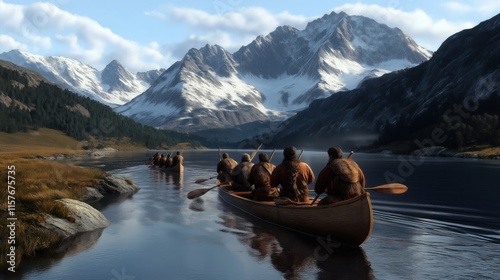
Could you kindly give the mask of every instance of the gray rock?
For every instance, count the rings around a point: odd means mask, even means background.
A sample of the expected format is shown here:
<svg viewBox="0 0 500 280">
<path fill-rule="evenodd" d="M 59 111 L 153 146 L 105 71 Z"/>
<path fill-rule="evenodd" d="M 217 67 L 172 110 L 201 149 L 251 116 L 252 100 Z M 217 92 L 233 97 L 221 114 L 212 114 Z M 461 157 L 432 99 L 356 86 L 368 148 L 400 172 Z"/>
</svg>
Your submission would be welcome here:
<svg viewBox="0 0 500 280">
<path fill-rule="evenodd" d="M 98 187 L 99 192 L 103 194 L 113 194 L 126 193 L 135 192 L 139 190 L 140 188 L 131 181 L 127 180 L 123 177 L 116 175 L 109 175 Z"/>
<path fill-rule="evenodd" d="M 100 199 L 103 198 L 103 194 L 100 193 L 97 189 L 93 188 L 87 187 L 87 192 L 84 196 L 83 199 L 83 201 L 87 201 L 87 202 L 91 201 L 95 201 Z"/>
<path fill-rule="evenodd" d="M 61 199 L 56 201 L 58 201 L 64 204 L 70 212 L 69 217 L 73 218 L 75 222 L 71 222 L 66 219 L 58 218 L 51 215 L 47 215 L 44 222 L 40 224 L 43 227 L 57 233 L 65 238 L 72 236 L 78 233 L 92 231 L 101 228 L 106 228 L 109 224 L 109 220 L 100 212 L 86 203 L 77 200 L 69 199 Z"/>
</svg>

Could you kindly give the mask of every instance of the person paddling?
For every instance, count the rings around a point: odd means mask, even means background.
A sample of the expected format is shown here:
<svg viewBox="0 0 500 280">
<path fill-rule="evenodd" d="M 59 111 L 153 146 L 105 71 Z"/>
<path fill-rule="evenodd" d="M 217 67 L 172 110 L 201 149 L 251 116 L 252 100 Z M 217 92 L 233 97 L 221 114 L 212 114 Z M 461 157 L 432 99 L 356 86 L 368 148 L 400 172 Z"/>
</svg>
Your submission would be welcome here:
<svg viewBox="0 0 500 280">
<path fill-rule="evenodd" d="M 329 204 L 355 197 L 364 193 L 365 183 L 366 185 L 364 174 L 357 164 L 351 158 L 343 158 L 342 151 L 339 147 L 330 147 L 327 152 L 329 157 L 327 164 L 319 173 L 315 186 L 315 192 L 319 195 L 325 192 L 329 195 L 321 200 L 317 205 L 322 205 Z"/>
<path fill-rule="evenodd" d="M 299 202 L 309 202 L 309 196 L 308 185 L 314 182 L 315 178 L 314 174 L 309 165 L 297 158 L 296 153 L 296 148 L 292 146 L 285 148 L 283 152 L 284 158 L 283 162 L 276 167 L 271 176 L 271 187 L 276 187 L 281 184 L 282 189 L 281 196 L 285 196 L 294 201 Z"/>
</svg>

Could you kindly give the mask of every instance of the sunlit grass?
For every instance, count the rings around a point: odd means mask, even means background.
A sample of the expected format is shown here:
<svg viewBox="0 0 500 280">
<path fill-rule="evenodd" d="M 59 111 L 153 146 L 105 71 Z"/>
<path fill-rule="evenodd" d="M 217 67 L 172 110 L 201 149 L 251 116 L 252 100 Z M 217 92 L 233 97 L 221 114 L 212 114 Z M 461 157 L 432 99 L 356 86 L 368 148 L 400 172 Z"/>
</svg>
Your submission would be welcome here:
<svg viewBox="0 0 500 280">
<path fill-rule="evenodd" d="M 88 152 L 82 149 L 84 142 L 79 142 L 72 138 L 67 136 L 61 132 L 56 130 L 42 128 L 37 131 L 24 132 L 20 132 L 12 134 L 3 132 L 0 132 L 0 157 L 13 159 L 18 158 L 33 158 L 39 156 L 52 156 L 55 154 L 76 154 Z"/>
<path fill-rule="evenodd" d="M 480 157 L 500 157 L 500 147 L 474 147 L 476 148 L 471 148 L 467 151 L 463 152 L 464 154 L 471 155 L 477 155 Z"/>
<path fill-rule="evenodd" d="M 16 250 L 17 262 L 21 259 L 23 255 L 32 256 L 38 251 L 47 249 L 59 242 L 61 237 L 54 233 L 38 226 L 38 224 L 44 221 L 47 214 L 73 221 L 75 220 L 68 215 L 68 210 L 64 204 L 55 200 L 63 198 L 81 199 L 87 191 L 87 187 L 95 187 L 105 177 L 105 173 L 98 169 L 82 168 L 60 162 L 30 159 L 0 158 L 0 182 L 8 183 L 8 166 L 15 166 L 15 174 L 11 174 L 15 182 L 15 196 L 16 238 Z M 6 222 L 8 215 L 7 187 L 0 194 L 0 219 Z M 0 223 L 1 251 L 8 249 L 8 243 L 3 238 L 8 236 L 9 232 L 6 223 Z M 0 267 L 6 265 L 4 253 L 2 254 Z"/>
<path fill-rule="evenodd" d="M 78 141 L 56 130 L 42 128 L 37 131 L 21 132 L 11 134 L 0 132 L 0 182 L 6 187 L 0 193 L 0 219 L 6 222 L 8 215 L 8 195 L 6 185 L 8 181 L 8 166 L 15 166 L 15 174 L 11 174 L 15 182 L 15 198 L 16 236 L 16 261 L 19 263 L 23 256 L 33 256 L 40 251 L 49 249 L 61 241 L 61 237 L 55 233 L 39 226 L 45 219 L 46 214 L 48 214 L 74 222 L 74 218 L 68 216 L 69 212 L 64 204 L 55 200 L 66 198 L 81 200 L 86 193 L 88 187 L 96 187 L 107 175 L 100 169 L 82 168 L 62 162 L 35 159 L 39 157 L 47 157 L 59 154 L 70 155 L 88 153 L 83 147 L 88 146 L 97 148 L 97 146 L 110 147 L 120 150 L 132 150 L 145 149 L 145 147 L 132 142 L 127 138 L 92 139 L 88 141 Z M 0 248 L 2 252 L 7 252 L 9 245 L 6 239 L 9 235 L 9 230 L 6 223 L 0 223 Z M 0 255 L 0 267 L 6 266 L 6 254 Z"/>
</svg>

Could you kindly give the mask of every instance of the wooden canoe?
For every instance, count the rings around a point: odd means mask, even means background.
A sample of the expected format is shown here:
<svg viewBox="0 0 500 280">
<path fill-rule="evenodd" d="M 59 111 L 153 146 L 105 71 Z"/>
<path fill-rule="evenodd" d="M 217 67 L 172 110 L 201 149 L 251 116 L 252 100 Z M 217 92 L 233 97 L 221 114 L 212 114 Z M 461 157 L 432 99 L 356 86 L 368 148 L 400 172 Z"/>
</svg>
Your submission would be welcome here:
<svg viewBox="0 0 500 280">
<path fill-rule="evenodd" d="M 373 226 L 373 215 L 370 195 L 368 192 L 358 197 L 332 204 L 319 206 L 307 204 L 295 205 L 276 205 L 274 201 L 255 201 L 244 197 L 250 192 L 233 192 L 221 187 L 219 189 L 219 197 L 225 202 L 249 214 L 274 224 L 296 231 L 310 235 L 327 239 L 351 246 L 358 246 L 365 242 L 370 236 Z"/>
<path fill-rule="evenodd" d="M 178 164 L 174 166 L 169 168 L 162 168 L 160 169 L 168 172 L 170 172 L 183 173 L 184 169 L 184 168 L 183 164 Z"/>
<path fill-rule="evenodd" d="M 184 169 L 184 168 L 183 164 L 179 164 L 175 166 L 169 168 L 163 167 L 158 167 L 160 166 L 150 164 L 151 169 L 152 168 L 155 168 L 160 170 L 168 172 L 183 173 Z"/>
</svg>

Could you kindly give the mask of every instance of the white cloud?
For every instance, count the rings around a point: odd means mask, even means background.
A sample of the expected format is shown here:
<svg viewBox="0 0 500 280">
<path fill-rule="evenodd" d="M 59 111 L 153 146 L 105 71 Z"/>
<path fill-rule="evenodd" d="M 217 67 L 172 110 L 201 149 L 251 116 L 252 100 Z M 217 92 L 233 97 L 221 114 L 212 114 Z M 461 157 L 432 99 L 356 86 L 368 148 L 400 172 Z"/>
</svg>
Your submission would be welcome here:
<svg viewBox="0 0 500 280">
<path fill-rule="evenodd" d="M 177 60 L 181 59 L 191 47 L 199 48 L 206 44 L 217 44 L 232 52 L 249 43 L 258 36 L 270 33 L 278 26 L 289 25 L 299 29 L 304 29 L 307 23 L 317 18 L 294 14 L 286 11 L 275 13 L 261 7 L 234 7 L 222 13 L 211 13 L 198 9 L 172 6 L 159 10 L 145 12 L 144 15 L 167 23 L 168 34 L 157 33 L 167 43 L 153 41 L 149 43 L 139 43 L 121 36 L 92 19 L 67 12 L 48 2 L 40 2 L 29 5 L 19 5 L 6 3 L 0 0 L 0 24 L 2 28 L 0 38 L 0 52 L 16 48 L 42 55 L 56 55 L 74 58 L 100 69 L 113 59 L 117 59 L 127 68 L 134 71 L 168 67 Z M 351 15 L 363 15 L 374 19 L 391 27 L 398 27 L 424 47 L 434 50 L 449 36 L 463 29 L 472 27 L 476 24 L 465 21 L 452 21 L 441 18 L 434 18 L 422 10 L 404 11 L 399 8 L 361 4 L 340 5 L 335 11 L 344 11 Z M 457 0 L 444 2 L 447 11 L 467 11 L 476 15 L 481 14 L 483 18 L 488 15 L 500 10 L 500 0 L 487 0 L 464 2 Z"/>
<path fill-rule="evenodd" d="M 337 12 L 343 11 L 350 15 L 362 15 L 373 19 L 378 22 L 383 23 L 391 27 L 397 27 L 412 38 L 419 44 L 433 51 L 437 49 L 446 38 L 462 30 L 473 27 L 475 24 L 466 21 L 456 22 L 452 22 L 445 19 L 434 19 L 421 9 L 416 9 L 410 12 L 404 11 L 390 7 L 384 7 L 377 5 L 369 5 L 357 3 L 355 4 L 346 4 L 334 9 Z"/>
<path fill-rule="evenodd" d="M 25 6 L 9 4 L 0 1 L 0 25 L 4 27 L 2 41 L 8 43 L 0 45 L 0 51 L 8 51 L 14 48 L 21 48 L 26 51 L 44 55 L 57 55 L 77 59 L 96 68 L 101 69 L 113 59 L 117 59 L 127 68 L 133 71 L 146 70 L 169 66 L 171 62 L 169 57 L 163 56 L 158 43 L 152 43 L 148 45 L 141 45 L 118 35 L 108 28 L 104 27 L 94 20 L 87 17 L 76 15 L 60 9 L 51 3 L 40 2 Z"/>
<path fill-rule="evenodd" d="M 496 0 L 478 0 L 472 2 L 471 5 L 472 6 L 474 11 L 484 16 L 491 17 L 492 17 L 497 14 L 500 10 L 500 1 Z"/>
<path fill-rule="evenodd" d="M 469 5 L 471 4 L 465 4 L 460 2 L 452 1 L 448 1 L 450 2 L 445 2 L 442 4 L 444 8 L 450 11 L 450 12 L 459 13 L 466 13 L 472 11 L 473 8 Z"/>
<path fill-rule="evenodd" d="M 312 19 L 299 15 L 293 15 L 286 11 L 274 14 L 263 8 L 259 7 L 249 7 L 233 9 L 224 13 L 218 13 L 212 14 L 202 10 L 192 8 L 178 7 L 169 7 L 166 11 L 162 12 L 158 11 L 152 11 L 145 13 L 150 16 L 165 21 L 169 24 L 175 23 L 188 26 L 188 35 L 179 43 L 171 47 L 175 56 L 181 56 L 185 54 L 187 50 L 193 47 L 200 47 L 206 44 L 217 44 L 232 52 L 236 51 L 240 47 L 249 43 L 258 36 L 268 34 L 281 25 L 289 25 L 301 29 Z"/>
<path fill-rule="evenodd" d="M 9 50 L 16 49 L 22 50 L 26 50 L 27 49 L 27 45 L 24 44 L 17 41 L 13 38 L 12 37 L 0 34 L 0 45 Z"/>
</svg>

